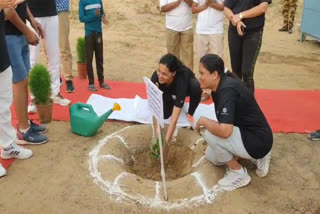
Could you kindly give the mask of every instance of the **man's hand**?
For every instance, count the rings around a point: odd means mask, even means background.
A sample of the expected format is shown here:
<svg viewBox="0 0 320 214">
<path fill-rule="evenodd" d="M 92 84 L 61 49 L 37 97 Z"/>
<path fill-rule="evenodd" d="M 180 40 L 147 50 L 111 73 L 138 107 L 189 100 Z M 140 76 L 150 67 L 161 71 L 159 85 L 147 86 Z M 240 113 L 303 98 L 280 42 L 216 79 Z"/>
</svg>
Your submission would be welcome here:
<svg viewBox="0 0 320 214">
<path fill-rule="evenodd" d="M 237 26 L 237 31 L 240 36 L 243 36 L 244 34 L 244 28 L 247 26 L 241 21 L 238 22 L 236 28 Z"/>
<path fill-rule="evenodd" d="M 31 24 L 34 29 L 38 34 L 40 37 L 40 38 L 44 39 L 44 31 L 40 23 L 35 20 L 33 20 L 33 22 Z"/>
<path fill-rule="evenodd" d="M 204 125 L 207 119 L 206 117 L 200 117 L 198 121 L 197 122 L 195 130 L 196 130 L 199 135 L 202 135 L 201 130 L 203 127 L 206 128 Z"/>
<path fill-rule="evenodd" d="M 29 30 L 25 35 L 25 36 L 27 40 L 30 45 L 34 45 L 34 46 L 38 45 L 39 42 L 39 38 L 36 33 L 31 30 Z"/>
<path fill-rule="evenodd" d="M 3 8 L 8 8 L 12 7 L 15 8 L 17 4 L 17 0 L 0 0 L 0 9 Z"/>
<path fill-rule="evenodd" d="M 100 9 L 96 9 L 95 12 L 95 17 L 98 17 L 100 14 Z"/>
<path fill-rule="evenodd" d="M 239 21 L 241 21 L 240 16 L 241 15 L 237 14 L 232 16 L 232 20 L 231 21 L 234 26 L 236 26 Z"/>
</svg>

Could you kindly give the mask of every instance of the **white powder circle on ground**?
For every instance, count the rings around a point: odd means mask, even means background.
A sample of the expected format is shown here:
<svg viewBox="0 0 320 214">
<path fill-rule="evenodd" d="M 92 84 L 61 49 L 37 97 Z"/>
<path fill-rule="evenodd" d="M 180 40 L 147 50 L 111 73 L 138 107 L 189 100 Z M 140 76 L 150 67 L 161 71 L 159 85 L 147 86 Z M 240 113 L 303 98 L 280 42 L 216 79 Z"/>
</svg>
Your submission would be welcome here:
<svg viewBox="0 0 320 214">
<path fill-rule="evenodd" d="M 132 201 L 150 207 L 166 209 L 182 208 L 201 205 L 207 203 L 212 203 L 218 194 L 223 192 L 217 185 L 217 180 L 223 176 L 224 168 L 215 167 L 205 159 L 204 154 L 206 147 L 204 140 L 193 131 L 186 129 L 179 129 L 177 140 L 174 146 L 170 146 L 166 148 L 165 160 L 167 169 L 167 182 L 168 202 L 163 199 L 162 183 L 160 177 L 160 166 L 149 157 L 148 154 L 152 137 L 152 127 L 149 125 L 139 125 L 135 126 L 129 126 L 112 134 L 107 136 L 97 144 L 89 154 L 89 170 L 94 182 L 118 202 Z M 157 168 L 155 171 L 153 167 Z"/>
</svg>

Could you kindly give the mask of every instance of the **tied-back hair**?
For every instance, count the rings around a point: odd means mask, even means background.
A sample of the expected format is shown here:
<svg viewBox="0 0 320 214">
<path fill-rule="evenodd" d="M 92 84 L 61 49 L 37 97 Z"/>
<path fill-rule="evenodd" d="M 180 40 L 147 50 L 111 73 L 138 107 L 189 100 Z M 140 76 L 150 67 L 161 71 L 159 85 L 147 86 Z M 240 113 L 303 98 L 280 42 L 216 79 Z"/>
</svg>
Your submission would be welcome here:
<svg viewBox="0 0 320 214">
<path fill-rule="evenodd" d="M 161 64 L 166 65 L 166 66 L 171 73 L 177 72 L 175 73 L 183 72 L 185 70 L 191 70 L 183 64 L 175 55 L 169 53 L 163 56 L 162 56 L 159 62 L 159 64 Z"/>
<path fill-rule="evenodd" d="M 225 69 L 223 60 L 217 55 L 215 54 L 207 54 L 200 59 L 200 62 L 211 74 L 217 71 L 219 76 L 221 76 L 221 77 L 225 75 L 235 78 L 237 78 L 237 75 L 234 73 L 226 69 Z"/>
</svg>

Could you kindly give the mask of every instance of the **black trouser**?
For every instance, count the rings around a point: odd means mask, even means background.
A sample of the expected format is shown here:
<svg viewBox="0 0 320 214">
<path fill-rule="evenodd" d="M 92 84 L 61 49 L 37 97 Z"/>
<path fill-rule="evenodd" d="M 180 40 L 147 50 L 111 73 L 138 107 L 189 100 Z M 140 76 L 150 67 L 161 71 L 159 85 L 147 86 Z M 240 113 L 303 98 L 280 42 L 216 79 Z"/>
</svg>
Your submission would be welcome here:
<svg viewBox="0 0 320 214">
<path fill-rule="evenodd" d="M 247 32 L 244 36 L 240 36 L 230 28 L 229 29 L 228 35 L 229 49 L 231 61 L 232 71 L 236 73 L 240 79 L 244 82 L 248 89 L 254 93 L 254 81 L 253 77 L 256 61 L 260 51 L 262 40 L 263 30 L 254 32 Z"/>
<path fill-rule="evenodd" d="M 104 82 L 103 63 L 103 46 L 102 33 L 92 32 L 91 34 L 85 37 L 85 41 L 86 55 L 87 70 L 89 82 L 89 84 L 94 84 L 94 76 L 92 62 L 93 58 L 93 54 L 95 54 L 97 72 L 99 84 L 101 84 Z"/>
<path fill-rule="evenodd" d="M 195 78 L 192 78 L 190 79 L 189 88 L 187 92 L 187 96 L 190 97 L 190 101 L 189 105 L 188 114 L 193 115 L 200 102 L 202 93 L 202 89 L 201 89 L 199 81 Z M 172 94 L 163 94 L 163 105 L 164 115 L 164 119 L 168 119 L 172 114 L 174 105 L 174 100 L 172 96 Z"/>
</svg>

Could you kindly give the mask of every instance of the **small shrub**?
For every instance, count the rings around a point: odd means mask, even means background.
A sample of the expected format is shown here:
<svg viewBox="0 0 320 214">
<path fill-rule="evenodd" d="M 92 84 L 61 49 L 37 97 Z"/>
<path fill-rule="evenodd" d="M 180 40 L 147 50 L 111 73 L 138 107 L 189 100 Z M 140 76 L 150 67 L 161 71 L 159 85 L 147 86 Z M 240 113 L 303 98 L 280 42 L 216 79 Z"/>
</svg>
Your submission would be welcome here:
<svg viewBox="0 0 320 214">
<path fill-rule="evenodd" d="M 86 63 L 85 45 L 85 39 L 82 37 L 81 37 L 77 39 L 77 43 L 76 50 L 77 50 L 78 62 L 82 63 Z"/>
<path fill-rule="evenodd" d="M 34 96 L 34 100 L 36 104 L 41 105 L 45 105 L 51 102 L 51 81 L 50 74 L 45 66 L 44 66 L 40 64 L 36 64 L 32 69 L 30 72 L 29 77 L 29 87 L 31 92 Z"/>
</svg>

